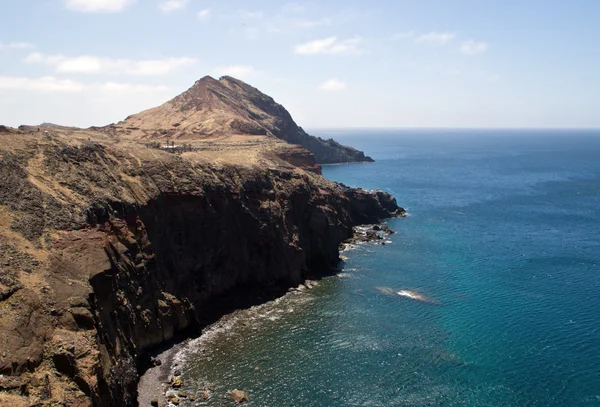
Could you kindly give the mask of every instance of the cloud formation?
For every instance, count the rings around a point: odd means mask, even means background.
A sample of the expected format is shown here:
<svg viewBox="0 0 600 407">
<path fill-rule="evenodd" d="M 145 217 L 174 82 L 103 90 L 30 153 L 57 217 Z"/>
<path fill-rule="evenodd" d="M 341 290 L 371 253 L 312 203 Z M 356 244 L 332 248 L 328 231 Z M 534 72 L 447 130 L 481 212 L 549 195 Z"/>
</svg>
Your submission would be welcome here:
<svg viewBox="0 0 600 407">
<path fill-rule="evenodd" d="M 14 42 L 4 43 L 0 42 L 0 50 L 21 50 L 34 48 L 34 45 L 30 43 L 26 42 Z"/>
<path fill-rule="evenodd" d="M 50 93 L 79 93 L 87 91 L 92 91 L 112 94 L 160 92 L 168 90 L 168 87 L 162 86 L 153 86 L 111 82 L 91 84 L 86 84 L 68 79 L 59 79 L 49 76 L 34 78 L 26 77 L 4 76 L 0 76 L 0 90 L 11 90 L 35 92 Z"/>
<path fill-rule="evenodd" d="M 361 48 L 360 48 L 364 41 L 360 37 L 356 37 L 344 40 L 340 40 L 336 37 L 330 37 L 328 38 L 320 39 L 298 45 L 294 49 L 295 53 L 303 55 L 318 54 L 357 54 L 361 52 Z"/>
<path fill-rule="evenodd" d="M 210 18 L 211 14 L 211 10 L 209 9 L 204 9 L 197 12 L 197 15 L 198 19 L 203 20 Z"/>
<path fill-rule="evenodd" d="M 159 7 L 162 11 L 167 13 L 172 11 L 181 10 L 186 8 L 189 1 L 190 0 L 165 0 L 167 1 L 162 1 L 159 5 Z"/>
<path fill-rule="evenodd" d="M 319 85 L 319 89 L 325 91 L 340 91 L 346 89 L 347 86 L 346 83 L 335 78 L 334 78 L 324 82 Z"/>
<path fill-rule="evenodd" d="M 121 74 L 139 76 L 154 76 L 167 75 L 177 70 L 191 65 L 197 62 L 196 58 L 185 57 L 177 58 L 168 58 L 157 60 L 143 60 L 137 61 L 125 59 L 119 59 L 103 58 L 95 56 L 86 56 L 68 57 L 61 55 L 49 55 L 37 52 L 29 54 L 24 61 L 31 63 L 40 63 L 53 67 L 56 72 L 61 73 L 96 74 Z"/>
<path fill-rule="evenodd" d="M 461 43 L 460 49 L 461 52 L 466 55 L 473 55 L 482 53 L 486 52 L 489 46 L 486 42 L 469 40 Z"/>
<path fill-rule="evenodd" d="M 415 42 L 420 43 L 438 45 L 445 45 L 453 40 L 457 36 L 453 33 L 447 32 L 430 32 L 430 33 L 419 35 L 421 36 L 416 37 Z"/>
<path fill-rule="evenodd" d="M 65 6 L 70 10 L 85 13 L 115 13 L 123 11 L 128 6 L 134 3 L 137 0 L 64 0 Z"/>
</svg>

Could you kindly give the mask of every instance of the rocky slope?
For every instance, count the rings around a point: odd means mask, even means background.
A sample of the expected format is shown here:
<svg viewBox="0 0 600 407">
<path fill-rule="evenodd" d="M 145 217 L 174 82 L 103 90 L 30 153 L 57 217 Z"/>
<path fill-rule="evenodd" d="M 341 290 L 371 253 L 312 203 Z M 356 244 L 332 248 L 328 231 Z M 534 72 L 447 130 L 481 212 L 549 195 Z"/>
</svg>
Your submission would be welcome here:
<svg viewBox="0 0 600 407">
<path fill-rule="evenodd" d="M 295 123 L 288 111 L 274 100 L 257 89 L 237 79 L 227 76 L 216 80 L 208 75 L 197 82 L 187 91 L 162 105 L 128 117 L 123 121 L 104 129 L 122 136 L 146 140 L 157 139 L 168 140 L 197 140 L 234 135 L 261 135 L 275 137 L 293 144 L 299 145 L 312 152 L 318 164 L 350 162 L 373 161 L 362 152 L 350 147 L 342 145 L 331 139 L 325 140 L 309 135 Z"/>
<path fill-rule="evenodd" d="M 331 182 L 319 175 L 312 156 L 305 151 L 267 136 L 253 144 L 215 145 L 178 155 L 117 138 L 108 130 L 102 131 L 50 128 L 47 135 L 34 128 L 2 129 L 0 142 L 0 405 L 135 406 L 138 370 L 149 350 L 171 340 L 179 333 L 191 333 L 233 307 L 246 305 L 279 294 L 310 276 L 325 272 L 338 261 L 338 244 L 352 235 L 352 225 L 373 223 L 402 212 L 392 197 L 383 192 L 370 193 Z"/>
</svg>

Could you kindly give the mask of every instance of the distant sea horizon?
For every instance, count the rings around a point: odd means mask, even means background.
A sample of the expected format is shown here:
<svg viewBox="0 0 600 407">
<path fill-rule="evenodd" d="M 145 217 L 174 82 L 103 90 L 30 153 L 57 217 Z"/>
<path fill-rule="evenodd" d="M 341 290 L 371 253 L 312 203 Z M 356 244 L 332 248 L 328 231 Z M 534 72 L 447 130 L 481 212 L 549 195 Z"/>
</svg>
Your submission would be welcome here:
<svg viewBox="0 0 600 407">
<path fill-rule="evenodd" d="M 488 131 L 492 132 L 499 131 L 533 131 L 531 132 L 546 131 L 552 132 L 555 131 L 600 131 L 600 127 L 579 127 L 575 126 L 571 127 L 338 127 L 335 126 L 331 127 L 315 127 L 303 128 L 307 133 L 311 134 L 323 131 L 330 132 L 328 131 L 350 132 L 349 134 L 344 134 L 344 137 L 351 137 L 355 131 L 377 131 L 394 132 L 417 131 L 446 131 L 450 132 L 459 131 Z"/>
</svg>

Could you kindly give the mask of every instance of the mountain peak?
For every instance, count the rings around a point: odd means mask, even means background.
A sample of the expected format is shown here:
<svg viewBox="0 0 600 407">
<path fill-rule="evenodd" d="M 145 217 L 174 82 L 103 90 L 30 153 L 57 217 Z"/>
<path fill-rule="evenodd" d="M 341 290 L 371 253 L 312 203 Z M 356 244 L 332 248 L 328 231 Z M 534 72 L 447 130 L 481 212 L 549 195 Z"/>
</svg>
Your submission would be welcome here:
<svg viewBox="0 0 600 407">
<path fill-rule="evenodd" d="M 142 140 L 161 138 L 176 139 L 190 141 L 215 137 L 242 135 L 275 137 L 293 144 L 298 144 L 312 152 L 319 163 L 329 163 L 359 161 L 373 161 L 361 152 L 331 140 L 326 141 L 309 135 L 296 124 L 288 111 L 269 96 L 240 80 L 230 76 L 222 76 L 217 80 L 210 76 L 205 76 L 195 82 L 191 88 L 162 105 L 131 116 L 112 126 L 120 134 Z"/>
</svg>

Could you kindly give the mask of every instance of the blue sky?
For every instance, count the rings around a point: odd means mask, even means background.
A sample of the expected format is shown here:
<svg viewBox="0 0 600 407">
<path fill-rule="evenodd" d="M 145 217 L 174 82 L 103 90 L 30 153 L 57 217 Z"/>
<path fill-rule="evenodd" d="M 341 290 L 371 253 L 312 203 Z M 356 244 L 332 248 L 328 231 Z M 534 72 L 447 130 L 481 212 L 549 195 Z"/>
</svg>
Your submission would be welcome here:
<svg viewBox="0 0 600 407">
<path fill-rule="evenodd" d="M 46 121 L 75 126 L 104 125 L 157 105 L 181 93 L 204 75 L 218 76 L 229 74 L 252 84 L 285 106 L 300 125 L 310 128 L 343 127 L 600 127 L 600 2 L 595 0 L 545 1 L 446 0 L 332 1 L 325 2 L 164 0 L 0 0 L 3 19 L 0 28 L 0 125 L 35 124 Z"/>
</svg>

